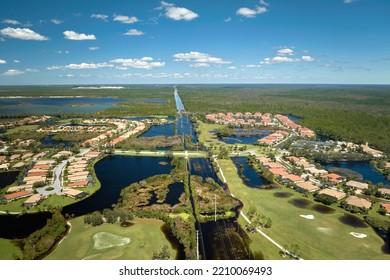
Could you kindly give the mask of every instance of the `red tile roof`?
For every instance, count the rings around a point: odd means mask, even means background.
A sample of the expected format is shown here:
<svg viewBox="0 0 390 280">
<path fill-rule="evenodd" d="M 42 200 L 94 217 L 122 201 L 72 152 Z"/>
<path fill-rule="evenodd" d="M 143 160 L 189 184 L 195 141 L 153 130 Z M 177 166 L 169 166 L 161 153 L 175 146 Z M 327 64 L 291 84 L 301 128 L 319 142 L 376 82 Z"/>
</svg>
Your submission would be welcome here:
<svg viewBox="0 0 390 280">
<path fill-rule="evenodd" d="M 17 192 L 6 195 L 3 197 L 7 200 L 11 200 L 27 196 L 33 193 L 31 192 L 33 191 L 19 191 L 21 192 Z"/>
</svg>

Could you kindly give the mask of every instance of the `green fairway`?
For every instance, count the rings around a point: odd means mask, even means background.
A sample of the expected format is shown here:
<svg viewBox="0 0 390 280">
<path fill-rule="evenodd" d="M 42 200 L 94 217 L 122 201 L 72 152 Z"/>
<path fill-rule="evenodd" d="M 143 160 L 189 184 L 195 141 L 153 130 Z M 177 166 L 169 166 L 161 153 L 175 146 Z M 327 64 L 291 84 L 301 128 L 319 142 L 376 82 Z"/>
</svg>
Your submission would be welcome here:
<svg viewBox="0 0 390 280">
<path fill-rule="evenodd" d="M 159 251 L 164 244 L 169 246 L 171 254 L 171 259 L 175 259 L 176 251 L 172 249 L 170 244 L 166 239 L 160 228 L 163 224 L 161 220 L 147 219 L 135 219 L 132 226 L 128 227 L 122 227 L 118 224 L 104 224 L 100 226 L 94 227 L 84 224 L 82 216 L 71 220 L 72 227 L 71 231 L 68 235 L 46 259 L 59 260 L 76 260 L 85 259 L 108 260 L 114 259 L 117 260 L 146 260 L 151 259 L 154 251 Z"/>
<path fill-rule="evenodd" d="M 20 126 L 12 128 L 7 130 L 6 135 L 14 133 L 19 133 L 21 131 L 36 131 L 39 127 L 39 125 L 22 125 L 24 126 Z"/>
<path fill-rule="evenodd" d="M 268 235 L 282 246 L 297 244 L 300 248 L 299 252 L 302 258 L 307 259 L 359 259 L 363 260 L 380 259 L 390 259 L 390 255 L 384 254 L 381 249 L 384 244 L 383 240 L 379 237 L 371 227 L 364 228 L 360 227 L 354 227 L 343 224 L 338 220 L 347 212 L 337 207 L 333 207 L 335 211 L 333 214 L 323 214 L 316 211 L 309 207 L 305 208 L 298 208 L 287 201 L 296 198 L 303 198 L 303 195 L 287 188 L 268 190 L 262 190 L 247 187 L 243 184 L 241 178 L 237 174 L 237 169 L 231 160 L 219 160 L 219 164 L 226 178 L 229 188 L 234 195 L 243 202 L 244 206 L 243 211 L 246 212 L 250 206 L 255 206 L 258 212 L 272 219 L 272 227 L 268 229 L 261 229 Z M 263 250 L 266 258 L 276 259 L 281 257 L 275 255 L 275 251 L 265 246 Z M 292 196 L 288 198 L 278 198 L 273 195 L 277 192 L 281 192 L 290 193 Z M 364 238 L 357 238 L 351 235 L 351 232 L 361 233 L 368 236 Z M 258 237 L 255 237 L 251 245 L 252 250 L 256 251 Z M 302 217 L 299 215 L 313 215 L 314 219 L 310 220 Z M 259 235 L 259 238 L 265 239 Z"/>
<path fill-rule="evenodd" d="M 4 239 L 0 238 L 0 260 L 11 260 L 16 259 L 17 255 L 19 257 L 21 257 L 21 252 L 19 248 L 13 241 L 8 239 Z"/>
</svg>

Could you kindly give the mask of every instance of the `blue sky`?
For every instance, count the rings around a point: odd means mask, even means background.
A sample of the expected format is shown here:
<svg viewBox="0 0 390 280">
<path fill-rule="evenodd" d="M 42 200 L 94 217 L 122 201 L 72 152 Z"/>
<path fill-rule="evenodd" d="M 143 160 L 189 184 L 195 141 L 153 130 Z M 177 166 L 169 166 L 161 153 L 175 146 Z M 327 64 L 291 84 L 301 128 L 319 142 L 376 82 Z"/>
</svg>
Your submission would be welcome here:
<svg viewBox="0 0 390 280">
<path fill-rule="evenodd" d="M 74 0 L 2 0 L 0 15 L 0 85 L 59 84 L 115 84 L 212 83 L 349 83 L 390 84 L 390 0 L 216 0 L 177 0 L 173 1 L 103 0 L 84 1 Z"/>
</svg>

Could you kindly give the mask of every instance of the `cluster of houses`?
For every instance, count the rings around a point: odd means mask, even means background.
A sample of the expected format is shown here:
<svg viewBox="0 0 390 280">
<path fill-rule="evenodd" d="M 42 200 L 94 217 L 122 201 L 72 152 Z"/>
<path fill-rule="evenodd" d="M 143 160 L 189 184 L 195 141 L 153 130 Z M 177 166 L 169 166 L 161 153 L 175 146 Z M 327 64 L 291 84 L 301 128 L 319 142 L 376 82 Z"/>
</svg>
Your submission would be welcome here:
<svg viewBox="0 0 390 280">
<path fill-rule="evenodd" d="M 4 197 L 5 202 L 10 202 L 14 200 L 17 200 L 22 198 L 29 197 L 24 203 L 24 206 L 29 207 L 34 206 L 44 198 L 39 194 L 34 194 L 34 188 L 33 190 L 34 183 L 39 182 L 47 182 L 48 178 L 48 174 L 49 170 L 52 170 L 55 164 L 55 160 L 38 160 L 28 171 L 24 177 L 20 185 L 8 188 L 7 193 Z"/>
<path fill-rule="evenodd" d="M 376 158 L 379 158 L 383 156 L 383 152 L 369 147 L 367 142 L 364 146 L 362 143 L 361 147 L 364 152 L 371 155 Z"/>
<path fill-rule="evenodd" d="M 24 166 L 29 164 L 32 161 L 36 161 L 46 155 L 46 152 L 42 152 L 38 153 L 35 154 L 31 152 L 28 152 L 23 154 L 21 153 L 17 153 L 7 156 L 4 155 L 0 156 L 0 170 L 7 171 L 5 170 L 14 169 L 19 169 Z"/>
<path fill-rule="evenodd" d="M 81 157 L 77 157 L 72 160 L 67 167 L 67 188 L 88 187 L 90 184 L 90 174 L 88 170 L 88 166 L 90 161 L 99 156 L 101 153 L 96 151 L 92 151 L 87 153 Z"/>
<path fill-rule="evenodd" d="M 288 118 L 289 117 L 282 115 L 278 114 L 274 116 L 286 127 L 293 130 L 298 132 L 302 138 L 311 138 L 316 136 L 315 132 L 307 128 L 295 123 Z"/>
<path fill-rule="evenodd" d="M 243 113 L 239 112 L 235 113 L 229 112 L 227 113 L 222 113 L 208 114 L 204 117 L 208 120 L 215 123 L 220 124 L 238 126 L 276 126 L 279 124 L 273 120 L 272 115 L 268 113 L 261 114 L 259 111 L 253 114 L 249 112 Z"/>
<path fill-rule="evenodd" d="M 96 137 L 84 141 L 81 145 L 85 147 L 89 147 L 94 146 L 110 139 L 117 134 L 121 134 L 120 136 L 110 140 L 110 145 L 115 145 L 120 142 L 125 140 L 131 136 L 140 132 L 145 129 L 145 124 L 142 122 L 123 119 L 93 119 L 91 120 L 84 120 L 84 123 L 92 124 L 96 124 L 109 123 L 114 125 L 117 127 L 114 129 L 112 129 Z"/>
<path fill-rule="evenodd" d="M 282 130 L 279 130 L 263 138 L 258 140 L 259 145 L 260 144 L 263 144 L 268 146 L 272 146 L 277 144 L 284 140 L 290 134 L 286 131 Z"/>
<path fill-rule="evenodd" d="M 260 157 L 255 159 L 265 167 L 275 176 L 279 178 L 280 182 L 288 184 L 289 183 L 297 190 L 301 192 L 311 192 L 318 191 L 318 194 L 325 195 L 335 199 L 338 201 L 345 198 L 346 205 L 350 205 L 362 209 L 369 209 L 372 204 L 369 200 L 363 197 L 357 196 L 363 193 L 363 191 L 369 188 L 369 184 L 353 180 L 347 181 L 345 177 L 334 173 L 329 173 L 323 169 L 319 169 L 313 164 L 309 162 L 306 158 L 302 157 L 290 156 L 286 158 L 295 166 L 304 170 L 301 176 L 289 174 L 287 166 L 277 162 L 275 162 L 266 157 Z M 343 191 L 336 188 L 336 185 L 341 184 L 355 191 L 355 195 L 351 195 L 346 198 L 347 194 Z M 384 188 L 379 188 L 378 190 L 382 196 L 390 198 L 390 189 Z M 386 203 L 382 203 L 382 205 L 390 215 L 390 204 Z M 317 177 L 320 181 L 316 179 Z"/>
<path fill-rule="evenodd" d="M 27 171 L 20 185 L 8 188 L 3 198 L 6 203 L 28 197 L 22 204 L 26 207 L 33 207 L 41 201 L 45 199 L 45 196 L 34 192 L 34 183 L 39 182 L 43 182 L 47 183 L 50 178 L 48 173 L 55 168 L 56 161 L 52 159 L 48 160 L 42 160 L 36 161 L 32 168 Z M 82 156 L 73 158 L 71 162 L 67 167 L 67 186 L 62 188 L 61 194 L 75 198 L 82 198 L 88 195 L 87 193 L 73 188 L 80 187 L 88 187 L 90 184 L 90 175 L 88 169 L 89 162 L 97 157 L 102 153 L 94 151 L 90 151 Z M 62 158 L 71 156 L 73 153 L 66 151 L 60 151 L 51 158 Z"/>
<path fill-rule="evenodd" d="M 286 168 L 281 164 L 273 161 L 267 157 L 259 157 L 255 159 L 262 165 L 262 166 L 267 168 L 269 172 L 275 176 L 280 178 L 280 181 L 287 184 L 289 183 L 298 184 L 303 183 L 305 182 L 304 178 L 303 178 L 299 176 L 288 172 Z"/>
<path fill-rule="evenodd" d="M 17 121 L 13 121 L 0 123 L 0 129 L 9 128 L 14 127 L 18 125 L 29 125 L 36 124 L 41 122 L 45 122 L 52 118 L 49 116 L 43 115 L 45 116 L 36 116 L 26 117 L 22 119 Z"/>
<path fill-rule="evenodd" d="M 62 132 L 69 133 L 90 132 L 100 132 L 104 132 L 110 129 L 110 127 L 102 125 L 103 126 L 98 126 L 78 125 L 65 125 L 55 126 L 56 125 L 48 127 L 38 129 L 37 132 L 50 133 L 57 133 Z"/>
<path fill-rule="evenodd" d="M 236 113 L 220 113 L 208 114 L 204 117 L 209 121 L 219 124 L 235 126 L 248 126 L 252 127 L 269 126 L 276 126 L 293 131 L 297 132 L 302 138 L 311 138 L 316 136 L 315 132 L 307 128 L 302 126 L 295 123 L 286 116 L 278 114 L 273 116 L 269 113 L 260 114 L 262 113 L 258 112 L 253 114 L 249 112 L 243 113 L 240 112 Z M 280 130 L 262 139 L 258 142 L 268 145 L 273 145 L 283 140 L 288 133 Z"/>
</svg>

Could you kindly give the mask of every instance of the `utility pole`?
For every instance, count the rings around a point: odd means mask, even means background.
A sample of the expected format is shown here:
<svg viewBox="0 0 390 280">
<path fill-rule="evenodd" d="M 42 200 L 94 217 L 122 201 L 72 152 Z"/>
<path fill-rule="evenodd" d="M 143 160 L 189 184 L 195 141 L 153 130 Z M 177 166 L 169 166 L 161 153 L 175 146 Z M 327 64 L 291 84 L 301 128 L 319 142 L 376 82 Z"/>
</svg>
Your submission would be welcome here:
<svg viewBox="0 0 390 280">
<path fill-rule="evenodd" d="M 197 260 L 199 260 L 199 230 L 196 230 L 196 234 L 197 246 L 196 252 L 197 256 Z"/>
<path fill-rule="evenodd" d="M 215 223 L 217 219 L 216 214 L 216 194 L 214 194 L 215 210 Z"/>
</svg>

